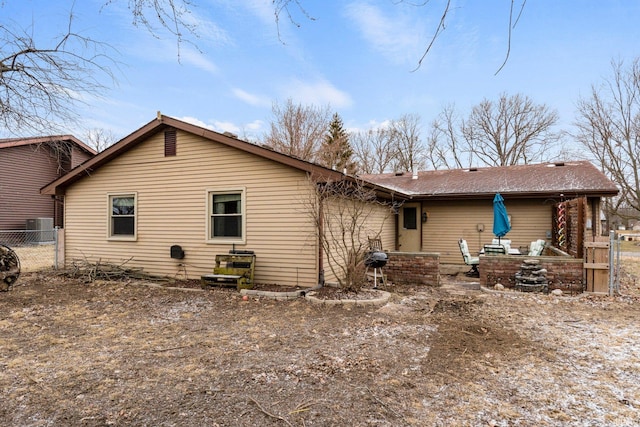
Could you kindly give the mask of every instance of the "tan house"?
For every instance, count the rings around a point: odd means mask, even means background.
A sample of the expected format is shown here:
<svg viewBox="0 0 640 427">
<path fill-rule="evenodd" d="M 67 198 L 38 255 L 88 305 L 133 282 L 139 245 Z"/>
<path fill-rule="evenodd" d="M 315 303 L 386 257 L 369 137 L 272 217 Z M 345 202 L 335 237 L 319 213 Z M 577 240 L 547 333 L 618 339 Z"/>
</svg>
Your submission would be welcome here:
<svg viewBox="0 0 640 427">
<path fill-rule="evenodd" d="M 557 240 L 557 214 L 559 208 L 565 208 L 567 204 L 559 205 L 564 201 L 582 199 L 575 220 L 581 224 L 575 232 L 582 234 L 574 239 L 581 242 L 586 238 L 601 235 L 600 210 L 601 198 L 618 195 L 617 186 L 588 161 L 573 161 L 542 164 L 432 171 L 398 174 L 365 175 L 361 178 L 393 191 L 401 192 L 408 199 L 400 209 L 399 215 L 396 251 L 439 252 L 441 263 L 450 264 L 462 263 L 461 253 L 457 243 L 460 238 L 467 240 L 471 252 L 476 253 L 493 239 L 493 199 L 496 193 L 502 194 L 511 222 L 511 230 L 504 238 L 511 240 L 511 247 L 525 249 L 534 240 L 543 239 L 550 245 L 560 246 Z M 581 257 L 581 248 L 577 248 L 574 255 Z"/>
<path fill-rule="evenodd" d="M 318 233 L 308 207 L 316 194 L 310 176 L 325 180 L 341 180 L 347 178 L 341 173 L 172 118 L 160 116 L 63 177 L 54 181 L 41 190 L 45 194 L 65 197 L 65 259 L 67 263 L 75 259 L 116 263 L 127 262 L 127 266 L 144 268 L 146 273 L 183 278 L 197 278 L 212 271 L 216 254 L 248 250 L 256 253 L 255 282 L 309 287 L 317 284 L 322 270 L 331 280 L 327 257 L 319 250 Z M 384 247 L 394 247 L 394 220 L 385 221 L 388 212 L 381 208 L 371 217 L 380 229 Z M 171 258 L 171 247 L 178 245 L 184 253 L 184 258 Z M 380 197 L 391 197 L 389 192 L 380 191 Z"/>
<path fill-rule="evenodd" d="M 172 118 L 160 116 L 98 155 L 42 189 L 42 193 L 65 198 L 65 261 L 77 259 L 127 264 L 157 275 L 194 278 L 211 272 L 216 254 L 248 250 L 256 252 L 255 282 L 313 287 L 325 273 L 332 282 L 328 254 L 320 249 L 317 229 L 309 210 L 309 202 L 317 196 L 310 176 L 326 181 L 337 181 L 354 178 L 326 168 Z M 553 244 L 554 232 L 554 210 L 562 200 L 584 198 L 586 207 L 580 214 L 594 235 L 600 234 L 599 212 L 600 198 L 618 194 L 616 186 L 587 161 L 537 165 L 399 174 L 370 175 L 362 177 L 381 199 L 401 203 L 396 216 L 380 206 L 369 219 L 372 234 L 379 234 L 384 249 L 408 252 L 439 252 L 441 263 L 462 264 L 462 258 L 457 244 L 458 238 L 465 238 L 473 252 L 492 239 L 493 198 L 496 192 L 503 194 L 513 228 L 508 235 L 513 247 L 526 246 L 533 240 L 544 239 Z M 179 246 L 185 257 L 172 257 L 171 246 Z"/>
</svg>

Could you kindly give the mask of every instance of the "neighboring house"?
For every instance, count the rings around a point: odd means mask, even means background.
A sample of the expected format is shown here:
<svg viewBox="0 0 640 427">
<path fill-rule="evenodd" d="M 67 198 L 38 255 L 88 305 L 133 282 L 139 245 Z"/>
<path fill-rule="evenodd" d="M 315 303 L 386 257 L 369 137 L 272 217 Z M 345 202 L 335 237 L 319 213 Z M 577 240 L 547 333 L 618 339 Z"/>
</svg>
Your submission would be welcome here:
<svg viewBox="0 0 640 427">
<path fill-rule="evenodd" d="M 27 219 L 40 218 L 53 218 L 53 225 L 63 226 L 63 213 L 62 200 L 40 193 L 40 189 L 55 179 L 62 176 L 81 163 L 95 155 L 95 151 L 76 138 L 70 135 L 45 137 L 0 139 L 0 230 L 25 230 Z"/>
<path fill-rule="evenodd" d="M 343 180 L 346 176 L 341 173 L 172 118 L 160 116 L 43 189 L 43 193 L 65 198 L 65 259 L 68 264 L 73 259 L 117 263 L 126 263 L 126 267 L 143 267 L 148 274 L 195 278 L 212 271 L 216 255 L 235 250 L 250 250 L 256 253 L 255 282 L 307 286 L 317 285 L 322 269 L 328 275 L 327 257 L 319 251 L 317 228 L 309 212 L 309 202 L 315 198 L 315 188 L 308 176 L 322 177 L 326 180 Z M 382 238 L 386 246 L 394 246 L 394 221 L 388 221 Z M 185 258 L 170 258 L 173 245 L 181 246 Z M 378 218 L 389 213 L 380 208 Z"/>
<path fill-rule="evenodd" d="M 503 238 L 511 240 L 511 247 L 527 247 L 533 240 L 544 239 L 549 244 L 555 244 L 554 230 L 558 227 L 554 222 L 557 216 L 557 204 L 562 201 L 580 198 L 586 199 L 586 206 L 579 219 L 585 226 L 584 238 L 593 238 L 602 234 L 600 219 L 601 198 L 618 195 L 617 186 L 587 160 L 539 164 L 420 172 L 418 173 L 367 175 L 361 178 L 383 187 L 400 192 L 410 199 L 399 211 L 397 250 L 410 251 L 436 252 L 440 254 L 440 263 L 463 263 L 457 241 L 461 238 L 466 239 L 472 253 L 476 253 L 493 239 L 493 199 L 496 193 L 502 194 L 511 222 L 511 231 Z M 404 218 L 408 216 L 410 220 L 408 228 Z"/>
<path fill-rule="evenodd" d="M 149 274 L 194 278 L 212 271 L 215 256 L 233 250 L 250 250 L 256 253 L 255 282 L 286 285 L 314 286 L 324 272 L 330 282 L 327 254 L 320 250 L 316 225 L 309 211 L 309 202 L 317 196 L 310 175 L 325 181 L 354 180 L 351 176 L 172 118 L 160 115 L 156 119 L 42 189 L 42 193 L 65 198 L 65 259 L 108 262 L 143 268 Z M 553 230 L 554 207 L 560 200 L 586 197 L 588 208 L 580 215 L 598 219 L 600 198 L 618 194 L 616 186 L 587 161 L 537 165 L 427 172 L 416 174 L 381 174 L 362 177 L 381 199 L 402 203 L 395 216 L 381 206 L 369 220 L 371 230 L 379 230 L 384 250 L 439 252 L 441 263 L 463 263 L 457 243 L 462 236 L 474 252 L 492 239 L 492 201 L 496 191 L 502 194 L 512 221 L 512 230 L 506 237 L 512 240 L 512 247 L 524 246 L 539 238 L 549 240 Z M 180 245 L 185 258 L 171 258 L 171 248 Z M 599 235 L 599 222 L 591 221 L 593 235 Z"/>
<path fill-rule="evenodd" d="M 612 214 L 609 218 L 609 223 L 612 229 L 616 230 L 625 229 L 632 229 L 636 224 L 640 224 L 640 213 L 637 209 L 629 208 L 618 208 L 616 213 Z"/>
</svg>

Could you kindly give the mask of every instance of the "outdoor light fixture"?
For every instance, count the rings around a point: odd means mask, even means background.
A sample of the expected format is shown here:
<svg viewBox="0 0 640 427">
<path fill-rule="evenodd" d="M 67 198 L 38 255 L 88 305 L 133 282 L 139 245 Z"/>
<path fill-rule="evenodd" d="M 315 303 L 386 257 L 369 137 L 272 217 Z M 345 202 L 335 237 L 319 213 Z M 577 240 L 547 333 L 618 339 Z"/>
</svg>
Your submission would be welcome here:
<svg viewBox="0 0 640 427">
<path fill-rule="evenodd" d="M 428 219 L 428 211 L 427 213 L 426 211 L 422 213 L 422 217 L 421 218 L 423 223 L 426 223 Z"/>
</svg>

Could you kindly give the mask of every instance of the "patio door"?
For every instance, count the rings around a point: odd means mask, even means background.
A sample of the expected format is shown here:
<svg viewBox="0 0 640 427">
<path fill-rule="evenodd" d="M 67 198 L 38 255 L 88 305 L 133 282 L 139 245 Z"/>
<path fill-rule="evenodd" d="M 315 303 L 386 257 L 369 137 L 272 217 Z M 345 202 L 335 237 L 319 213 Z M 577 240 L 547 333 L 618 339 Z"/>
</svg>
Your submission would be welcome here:
<svg viewBox="0 0 640 427">
<path fill-rule="evenodd" d="M 420 203 L 405 203 L 401 208 L 399 214 L 398 240 L 399 246 L 399 250 L 403 252 L 417 252 L 421 251 L 421 230 L 420 207 Z"/>
</svg>

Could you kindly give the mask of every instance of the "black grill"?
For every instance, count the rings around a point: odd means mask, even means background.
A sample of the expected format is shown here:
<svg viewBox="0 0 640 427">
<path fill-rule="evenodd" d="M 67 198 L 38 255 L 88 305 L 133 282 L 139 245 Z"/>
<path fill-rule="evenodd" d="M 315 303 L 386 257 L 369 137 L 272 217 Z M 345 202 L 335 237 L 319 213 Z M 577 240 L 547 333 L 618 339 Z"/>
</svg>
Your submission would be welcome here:
<svg viewBox="0 0 640 427">
<path fill-rule="evenodd" d="M 386 265 L 388 260 L 388 256 L 385 252 L 377 251 L 371 251 L 366 254 L 364 262 L 366 266 L 373 268 L 380 268 Z"/>
</svg>

